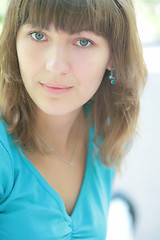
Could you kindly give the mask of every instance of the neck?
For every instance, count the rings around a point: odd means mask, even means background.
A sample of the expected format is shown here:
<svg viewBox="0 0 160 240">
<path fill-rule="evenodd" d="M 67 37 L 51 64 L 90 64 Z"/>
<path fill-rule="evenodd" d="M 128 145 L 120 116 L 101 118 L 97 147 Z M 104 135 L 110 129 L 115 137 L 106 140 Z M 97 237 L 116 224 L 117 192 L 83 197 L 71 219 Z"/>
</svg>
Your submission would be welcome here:
<svg viewBox="0 0 160 240">
<path fill-rule="evenodd" d="M 46 114 L 42 112 L 38 112 L 37 117 L 38 121 L 37 126 L 37 130 L 40 135 L 41 136 L 46 140 L 48 144 L 55 148 L 57 151 L 62 153 L 68 151 L 72 151 L 77 140 L 77 135 L 79 131 L 80 124 L 84 124 L 84 117 L 85 117 L 84 113 L 82 109 L 79 109 L 75 111 L 64 116 L 51 116 Z"/>
</svg>

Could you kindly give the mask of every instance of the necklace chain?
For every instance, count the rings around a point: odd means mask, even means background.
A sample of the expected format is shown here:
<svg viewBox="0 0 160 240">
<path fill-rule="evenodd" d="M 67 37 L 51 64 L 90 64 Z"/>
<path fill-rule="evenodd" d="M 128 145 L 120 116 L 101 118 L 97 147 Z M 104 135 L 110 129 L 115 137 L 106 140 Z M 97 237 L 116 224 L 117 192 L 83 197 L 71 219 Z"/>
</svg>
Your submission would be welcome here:
<svg viewBox="0 0 160 240">
<path fill-rule="evenodd" d="M 47 143 L 45 139 L 44 140 L 40 134 L 39 135 L 39 136 L 42 141 L 50 151 L 50 152 L 54 153 L 57 157 L 67 163 L 71 166 L 73 166 L 73 163 L 76 156 L 78 150 L 78 146 L 79 144 L 81 131 L 82 125 L 82 115 L 81 118 L 81 122 L 80 120 L 81 124 L 79 125 L 81 125 L 79 129 L 78 139 L 76 145 L 75 143 L 75 148 L 72 155 L 71 160 L 68 160 L 66 159 L 62 156 L 52 147 Z"/>
</svg>

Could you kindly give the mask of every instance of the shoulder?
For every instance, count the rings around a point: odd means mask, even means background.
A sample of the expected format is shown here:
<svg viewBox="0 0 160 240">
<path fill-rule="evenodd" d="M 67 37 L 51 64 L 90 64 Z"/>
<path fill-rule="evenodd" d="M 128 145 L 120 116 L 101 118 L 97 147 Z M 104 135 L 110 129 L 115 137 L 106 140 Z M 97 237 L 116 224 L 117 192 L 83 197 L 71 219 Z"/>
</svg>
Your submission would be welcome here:
<svg viewBox="0 0 160 240">
<path fill-rule="evenodd" d="M 6 128 L 3 122 L 1 120 L 0 123 L 0 181 L 0 203 L 3 201 L 6 195 L 10 190 L 12 186 L 11 187 L 13 180 L 13 168 L 11 151 L 10 149 L 9 136 L 6 130 Z"/>
</svg>

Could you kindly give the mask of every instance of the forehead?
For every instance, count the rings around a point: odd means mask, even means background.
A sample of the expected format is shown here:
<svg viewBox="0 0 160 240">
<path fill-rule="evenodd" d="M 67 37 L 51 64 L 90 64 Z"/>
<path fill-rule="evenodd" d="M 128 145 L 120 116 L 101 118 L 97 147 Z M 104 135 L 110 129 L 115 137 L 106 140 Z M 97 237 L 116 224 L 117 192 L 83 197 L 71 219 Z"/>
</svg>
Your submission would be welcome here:
<svg viewBox="0 0 160 240">
<path fill-rule="evenodd" d="M 44 0 L 22 0 L 19 9 L 19 21 L 20 25 L 27 23 L 32 24 L 32 26 L 38 27 L 44 29 L 48 29 L 51 23 L 54 23 L 55 29 L 58 30 L 60 29 L 73 34 L 74 33 L 84 31 L 91 31 L 101 35 L 105 34 L 104 33 L 104 25 L 106 21 L 106 17 L 105 17 L 107 10 L 104 11 L 104 5 L 101 3 L 108 2 L 103 0 Z"/>
</svg>

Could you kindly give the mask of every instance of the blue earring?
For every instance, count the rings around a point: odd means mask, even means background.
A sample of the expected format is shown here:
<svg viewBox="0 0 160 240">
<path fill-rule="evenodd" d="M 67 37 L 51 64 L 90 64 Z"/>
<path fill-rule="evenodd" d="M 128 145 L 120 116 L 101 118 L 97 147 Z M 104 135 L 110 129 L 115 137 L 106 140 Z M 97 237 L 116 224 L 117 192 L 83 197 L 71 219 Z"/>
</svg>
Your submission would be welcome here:
<svg viewBox="0 0 160 240">
<path fill-rule="evenodd" d="M 112 85 L 115 83 L 114 71 L 115 69 L 113 67 L 112 69 L 109 76 L 110 81 Z"/>
</svg>

